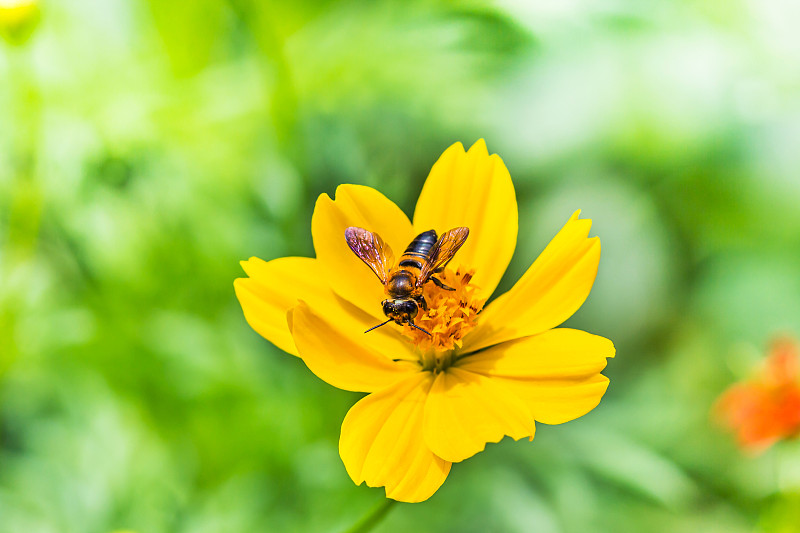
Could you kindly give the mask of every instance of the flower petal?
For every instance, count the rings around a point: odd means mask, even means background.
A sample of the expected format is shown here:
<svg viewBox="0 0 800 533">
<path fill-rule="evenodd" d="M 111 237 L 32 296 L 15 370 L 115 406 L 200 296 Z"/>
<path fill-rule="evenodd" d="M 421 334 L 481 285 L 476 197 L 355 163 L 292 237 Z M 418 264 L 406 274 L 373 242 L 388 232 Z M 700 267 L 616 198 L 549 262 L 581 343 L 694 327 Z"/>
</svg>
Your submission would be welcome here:
<svg viewBox="0 0 800 533">
<path fill-rule="evenodd" d="M 598 237 L 587 238 L 591 227 L 591 219 L 578 219 L 580 211 L 576 211 L 523 276 L 509 291 L 498 298 L 484 309 L 478 326 L 464 339 L 463 352 L 467 353 L 510 340 L 537 334 L 559 325 L 572 315 L 586 300 L 596 277 L 600 255 L 600 242 Z"/>
<path fill-rule="evenodd" d="M 487 298 L 492 294 L 506 269 L 515 249 L 518 229 L 518 212 L 514 188 L 508 171 L 500 157 L 495 154 L 489 156 L 485 142 L 481 139 L 474 144 L 466 154 L 461 143 L 457 143 L 448 148 L 434 165 L 426 181 L 417 203 L 414 215 L 414 228 L 417 233 L 431 229 L 441 233 L 455 227 L 464 226 L 470 228 L 470 235 L 463 247 L 457 252 L 450 264 L 453 269 L 462 266 L 475 269 L 473 283 L 481 289 L 481 296 Z"/>
<path fill-rule="evenodd" d="M 346 307 L 341 308 L 334 314 L 326 315 L 315 310 L 302 300 L 290 313 L 291 330 L 300 356 L 312 372 L 321 379 L 340 389 L 363 392 L 371 392 L 385 388 L 412 374 L 421 372 L 420 364 L 407 359 L 414 359 L 410 346 L 391 333 L 374 331 L 365 336 L 363 326 L 357 316 L 347 313 Z"/>
<path fill-rule="evenodd" d="M 608 379 L 600 373 L 606 365 L 606 358 L 615 356 L 615 348 L 610 340 L 578 330 L 559 328 L 530 337 L 504 343 L 475 354 L 465 357 L 457 362 L 458 367 L 486 376 L 507 388 L 523 400 L 537 421 L 549 424 L 558 424 L 574 419 L 587 413 L 599 403 L 608 385 Z"/>
<path fill-rule="evenodd" d="M 452 366 L 446 371 L 438 374 L 430 391 L 426 405 L 424 423 L 426 443 L 435 454 L 451 462 L 459 462 L 483 450 L 487 442 L 499 442 L 506 434 L 517 440 L 524 437 L 533 438 L 535 429 L 533 416 L 524 404 L 514 395 L 487 377 Z"/>
<path fill-rule="evenodd" d="M 297 352 L 286 320 L 286 312 L 297 304 L 298 298 L 312 302 L 322 310 L 336 312 L 329 304 L 333 297 L 315 259 L 296 257 L 280 258 L 267 262 L 255 257 L 240 263 L 250 277 L 236 279 L 234 283 L 235 292 L 243 310 L 246 320 L 255 331 L 284 351 L 297 356 Z"/>
<path fill-rule="evenodd" d="M 400 501 L 419 502 L 428 499 L 442 484 L 450 471 L 451 463 L 436 456 L 425 445 L 422 428 L 426 397 L 433 381 L 432 373 L 422 372 L 379 392 L 368 395 L 353 406 L 343 421 L 339 447 L 339 451 L 348 473 L 356 484 L 366 481 L 367 485 L 373 487 L 385 486 L 387 497 Z"/>
<path fill-rule="evenodd" d="M 375 317 L 383 317 L 381 302 L 385 297 L 382 284 L 362 261 L 349 248 L 345 239 L 345 229 L 350 226 L 357 226 L 379 234 L 398 256 L 413 239 L 413 231 L 407 216 L 392 202 L 379 192 L 369 187 L 354 185 L 339 185 L 333 201 L 324 193 L 318 198 L 312 218 L 312 233 L 315 251 L 325 276 L 332 281 L 332 289 L 338 294 Z"/>
</svg>

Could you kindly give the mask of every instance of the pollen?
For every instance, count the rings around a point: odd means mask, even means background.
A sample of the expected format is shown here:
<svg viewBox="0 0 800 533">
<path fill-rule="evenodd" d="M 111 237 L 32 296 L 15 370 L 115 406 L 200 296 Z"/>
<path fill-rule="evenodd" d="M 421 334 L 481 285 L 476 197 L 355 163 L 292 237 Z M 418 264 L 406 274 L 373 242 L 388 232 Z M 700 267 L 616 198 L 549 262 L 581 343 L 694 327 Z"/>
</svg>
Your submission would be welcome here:
<svg viewBox="0 0 800 533">
<path fill-rule="evenodd" d="M 424 354 L 430 354 L 436 360 L 425 366 L 438 367 L 443 366 L 438 362 L 441 358 L 436 352 L 450 351 L 461 347 L 463 337 L 475 326 L 486 299 L 477 297 L 477 287 L 470 283 L 475 271 L 460 268 L 454 271 L 447 269 L 435 276 L 445 285 L 455 290 L 442 289 L 431 281 L 425 284 L 424 296 L 428 306 L 428 311 L 421 310 L 415 319 L 415 324 L 429 332 L 430 336 L 423 332 L 409 326 L 404 326 L 402 331 L 416 346 Z"/>
</svg>

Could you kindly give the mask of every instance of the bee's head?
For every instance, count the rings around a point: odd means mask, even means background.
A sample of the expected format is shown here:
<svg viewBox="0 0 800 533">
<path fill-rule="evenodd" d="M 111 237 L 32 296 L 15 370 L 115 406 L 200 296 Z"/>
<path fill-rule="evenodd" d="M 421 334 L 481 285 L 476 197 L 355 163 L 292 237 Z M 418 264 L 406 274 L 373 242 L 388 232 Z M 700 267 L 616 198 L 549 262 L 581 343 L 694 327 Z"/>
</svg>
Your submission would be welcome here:
<svg viewBox="0 0 800 533">
<path fill-rule="evenodd" d="M 388 317 L 387 321 L 372 327 L 365 331 L 365 333 L 371 331 L 388 323 L 393 321 L 400 325 L 410 326 L 423 332 L 430 336 L 430 332 L 414 324 L 413 319 L 418 315 L 419 307 L 416 301 L 409 299 L 387 299 L 382 302 L 384 314 Z"/>
<path fill-rule="evenodd" d="M 390 319 L 399 324 L 407 324 L 414 318 L 417 316 L 419 309 L 418 305 L 414 300 L 406 299 L 387 299 L 382 302 L 384 314 Z"/>
</svg>

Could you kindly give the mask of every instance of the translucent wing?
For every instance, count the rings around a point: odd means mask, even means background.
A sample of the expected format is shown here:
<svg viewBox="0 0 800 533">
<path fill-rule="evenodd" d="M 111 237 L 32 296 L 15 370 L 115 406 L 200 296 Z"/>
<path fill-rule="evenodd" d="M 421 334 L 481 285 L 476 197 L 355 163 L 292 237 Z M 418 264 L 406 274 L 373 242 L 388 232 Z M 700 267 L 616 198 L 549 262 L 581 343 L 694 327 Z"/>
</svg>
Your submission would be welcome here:
<svg viewBox="0 0 800 533">
<path fill-rule="evenodd" d="M 345 231 L 345 238 L 350 248 L 376 275 L 384 285 L 388 280 L 389 272 L 393 265 L 394 260 L 394 256 L 390 246 L 386 244 L 380 236 L 362 228 L 356 227 L 348 227 Z"/>
<path fill-rule="evenodd" d="M 466 227 L 459 227 L 450 230 L 441 235 L 431 250 L 430 255 L 430 259 L 423 267 L 417 281 L 417 286 L 421 286 L 429 279 L 431 275 L 443 269 L 453 257 L 464 243 L 468 236 L 470 230 Z"/>
</svg>

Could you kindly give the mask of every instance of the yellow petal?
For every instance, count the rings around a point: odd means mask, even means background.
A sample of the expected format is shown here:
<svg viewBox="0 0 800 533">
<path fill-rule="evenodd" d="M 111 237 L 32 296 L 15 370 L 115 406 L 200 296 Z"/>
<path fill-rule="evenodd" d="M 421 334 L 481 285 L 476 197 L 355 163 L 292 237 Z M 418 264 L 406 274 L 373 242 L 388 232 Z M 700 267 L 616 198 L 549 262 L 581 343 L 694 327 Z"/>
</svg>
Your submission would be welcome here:
<svg viewBox="0 0 800 533">
<path fill-rule="evenodd" d="M 601 373 L 583 380 L 556 381 L 538 383 L 533 386 L 525 381 L 500 378 L 494 378 L 500 383 L 526 403 L 536 421 L 551 425 L 564 423 L 575 419 L 588 413 L 597 406 L 608 388 L 609 382 L 608 378 Z"/>
<path fill-rule="evenodd" d="M 470 228 L 470 234 L 465 244 L 456 254 L 450 264 L 452 268 L 462 266 L 475 269 L 473 283 L 480 288 L 480 295 L 485 298 L 491 295 L 506 269 L 515 249 L 518 227 L 518 213 L 514 188 L 508 171 L 498 154 L 489 155 L 485 143 L 482 139 L 474 144 L 466 154 L 461 143 L 456 143 L 446 150 L 432 168 L 417 203 L 414 215 L 414 228 L 417 233 L 431 229 L 441 233 L 455 227 L 464 226 Z"/>
<path fill-rule="evenodd" d="M 340 454 L 348 473 L 356 484 L 366 481 L 367 485 L 373 487 L 384 486 L 387 497 L 403 502 L 419 502 L 428 499 L 442 484 L 450 471 L 451 463 L 436 456 L 425 445 L 422 427 L 426 397 L 433 381 L 432 373 L 424 372 L 413 376 L 388 388 L 369 395 L 361 400 L 351 408 L 343 422 L 339 446 Z"/>
<path fill-rule="evenodd" d="M 608 385 L 608 379 L 600 373 L 606 365 L 606 358 L 615 356 L 615 348 L 610 340 L 578 330 L 559 328 L 530 337 L 504 343 L 462 358 L 456 363 L 458 367 L 487 376 L 511 391 L 524 402 L 537 421 L 549 424 L 558 424 L 574 419 L 585 414 L 598 405 Z"/>
<path fill-rule="evenodd" d="M 410 375 L 421 372 L 420 364 L 407 360 L 413 357 L 408 344 L 399 339 L 399 335 L 376 331 L 364 334 L 364 329 L 355 315 L 350 313 L 343 307 L 335 314 L 324 314 L 312 309 L 307 303 L 301 302 L 290 312 L 292 333 L 300 356 L 312 372 L 321 379 L 340 389 L 363 392 L 370 392 L 388 387 Z"/>
<path fill-rule="evenodd" d="M 383 317 L 381 302 L 385 297 L 383 286 L 370 270 L 350 249 L 345 240 L 345 229 L 350 226 L 362 227 L 381 236 L 398 257 L 414 237 L 408 217 L 392 202 L 376 190 L 368 187 L 355 185 L 340 185 L 333 201 L 325 193 L 318 198 L 312 218 L 312 234 L 317 258 L 320 262 L 325 276 L 331 280 L 331 288 L 339 295 L 377 318 Z"/>
<path fill-rule="evenodd" d="M 235 292 L 243 310 L 246 320 L 255 331 L 284 351 L 297 356 L 297 351 L 286 321 L 286 312 L 296 304 L 299 298 L 313 302 L 322 308 L 334 312 L 330 306 L 333 296 L 329 289 L 323 272 L 319 270 L 317 261 L 311 258 L 291 257 L 281 258 L 266 262 L 253 256 L 250 260 L 241 262 L 242 267 L 250 277 L 236 279 L 234 283 Z"/>
<path fill-rule="evenodd" d="M 459 462 L 483 450 L 487 442 L 499 442 L 506 434 L 517 440 L 524 437 L 534 438 L 534 418 L 525 405 L 517 397 L 489 378 L 452 366 L 447 371 L 439 373 L 429 393 L 425 409 L 424 427 L 426 443 L 435 454 L 450 462 Z"/>
<path fill-rule="evenodd" d="M 560 231 L 517 283 L 507 292 L 486 307 L 476 328 L 465 337 L 462 352 L 467 353 L 510 340 L 537 334 L 559 325 L 572 315 L 586 300 L 596 277 L 600 254 L 600 242 L 598 237 L 587 238 L 591 227 L 591 219 L 578 219 L 580 211 L 576 211 Z"/>
</svg>

